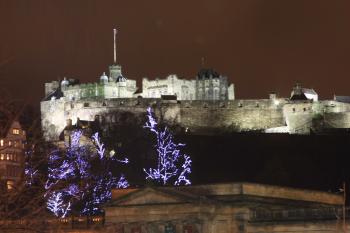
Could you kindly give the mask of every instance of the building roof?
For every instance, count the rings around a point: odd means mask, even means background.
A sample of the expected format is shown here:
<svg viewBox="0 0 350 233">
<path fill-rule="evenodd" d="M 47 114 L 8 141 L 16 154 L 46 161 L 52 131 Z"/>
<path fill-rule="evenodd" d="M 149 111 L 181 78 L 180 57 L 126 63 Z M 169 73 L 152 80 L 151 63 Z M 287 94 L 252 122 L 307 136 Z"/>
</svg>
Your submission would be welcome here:
<svg viewBox="0 0 350 233">
<path fill-rule="evenodd" d="M 313 95 L 317 96 L 317 94 L 315 90 L 310 88 L 305 88 L 301 87 L 301 85 L 297 83 L 294 87 L 292 91 L 290 99 L 293 100 L 309 100 L 309 98 L 305 95 Z"/>
<path fill-rule="evenodd" d="M 0 114 L 0 136 L 1 138 L 6 137 L 6 136 L 11 125 L 5 117 L 4 119 L 1 115 L 1 112 Z"/>
<path fill-rule="evenodd" d="M 219 72 L 218 74 L 215 70 L 211 69 L 201 69 L 198 73 L 197 75 L 198 79 L 207 79 L 218 78 L 220 77 Z"/>
<path fill-rule="evenodd" d="M 305 94 L 308 94 L 317 95 L 316 91 L 314 89 L 306 88 L 302 88 L 302 92 Z"/>
<path fill-rule="evenodd" d="M 0 138 L 4 138 L 7 137 L 8 134 L 10 130 L 14 125 L 19 125 L 20 127 L 20 124 L 18 120 L 14 119 L 6 120 L 1 120 L 0 118 Z"/>
<path fill-rule="evenodd" d="M 12 111 L 11 108 L 15 106 L 6 106 L 7 107 L 0 106 L 0 137 L 6 137 L 9 131 L 14 124 L 18 124 L 20 126 L 18 119 L 19 115 L 20 114 L 22 110 L 18 110 L 16 106 Z"/>
<path fill-rule="evenodd" d="M 300 93 L 296 94 L 292 94 L 290 98 L 290 100 L 308 100 L 308 99 L 305 95 L 304 93 Z"/>
<path fill-rule="evenodd" d="M 65 139 L 64 137 L 66 132 L 70 132 L 76 130 L 84 130 L 84 133 L 89 134 L 90 134 L 93 132 L 98 132 L 101 130 L 100 127 L 98 120 L 96 118 L 94 121 L 80 120 L 78 117 L 75 125 L 66 125 L 63 131 L 60 133 L 59 138 L 60 140 L 64 140 Z"/>
<path fill-rule="evenodd" d="M 119 75 L 116 79 L 115 81 L 118 82 L 126 82 L 127 80 L 127 78 L 122 75 Z"/>
<path fill-rule="evenodd" d="M 46 96 L 43 100 L 43 101 L 47 101 L 53 99 L 51 98 L 58 99 L 59 99 L 64 96 L 63 91 L 62 93 L 61 88 L 58 88 Z"/>
<path fill-rule="evenodd" d="M 350 103 L 350 96 L 340 96 L 334 95 L 334 100 L 338 102 L 346 103 Z"/>
<path fill-rule="evenodd" d="M 112 201 L 107 205 L 112 206 L 142 204 L 152 204 L 152 202 L 161 203 L 175 203 L 179 200 L 180 203 L 186 200 L 189 202 L 193 202 L 206 200 L 212 202 L 232 202 L 239 203 L 243 201 L 265 203 L 278 203 L 284 205 L 296 204 L 302 206 L 316 205 L 337 206 L 342 205 L 343 201 L 342 195 L 329 193 L 320 191 L 297 189 L 293 188 L 251 183 L 227 183 L 225 184 L 217 184 L 169 187 L 151 187 L 121 190 L 112 190 Z"/>
</svg>

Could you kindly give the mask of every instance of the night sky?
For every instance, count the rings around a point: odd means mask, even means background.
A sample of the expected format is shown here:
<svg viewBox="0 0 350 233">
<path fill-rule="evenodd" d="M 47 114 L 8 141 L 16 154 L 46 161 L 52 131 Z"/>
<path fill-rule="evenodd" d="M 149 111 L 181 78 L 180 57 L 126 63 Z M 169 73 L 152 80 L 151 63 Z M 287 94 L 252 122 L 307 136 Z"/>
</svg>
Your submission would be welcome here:
<svg viewBox="0 0 350 233">
<path fill-rule="evenodd" d="M 112 30 L 115 26 L 119 31 L 117 38 L 117 60 L 123 67 L 123 74 L 131 79 L 141 80 L 145 76 L 152 78 L 158 77 L 163 78 L 167 75 L 173 73 L 192 79 L 201 67 L 201 58 L 205 57 L 205 66 L 210 67 L 227 76 L 236 85 L 236 98 L 265 98 L 273 90 L 283 96 L 288 96 L 293 85 L 298 81 L 306 86 L 315 88 L 321 99 L 332 98 L 334 93 L 341 95 L 350 95 L 349 85 L 350 69 L 350 13 L 350 1 L 332 0 L 214 0 L 171 1 L 157 0 L 146 1 L 90 0 L 62 0 L 58 1 L 44 0 L 27 1 L 21 0 L 0 0 L 0 84 L 2 89 L 6 89 L 11 95 L 37 105 L 44 94 L 44 82 L 60 79 L 64 76 L 78 78 L 83 82 L 96 81 L 102 72 L 107 70 L 113 59 L 113 35 Z"/>
</svg>

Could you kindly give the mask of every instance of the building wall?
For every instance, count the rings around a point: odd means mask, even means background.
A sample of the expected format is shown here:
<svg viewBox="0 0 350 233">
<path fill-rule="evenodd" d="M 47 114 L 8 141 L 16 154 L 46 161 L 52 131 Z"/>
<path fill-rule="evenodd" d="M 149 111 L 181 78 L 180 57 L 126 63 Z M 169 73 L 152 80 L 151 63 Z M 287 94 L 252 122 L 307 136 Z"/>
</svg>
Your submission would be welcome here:
<svg viewBox="0 0 350 233">
<path fill-rule="evenodd" d="M 146 77 L 142 81 L 143 92 L 142 95 L 145 98 L 161 98 L 162 95 L 176 95 L 178 100 L 195 100 L 195 80 L 180 79 L 175 75 L 170 75 L 165 79 L 148 80 Z"/>
<path fill-rule="evenodd" d="M 158 119 L 172 125 L 178 125 L 190 132 L 196 134 L 209 134 L 223 132 L 263 131 L 270 129 L 282 127 L 286 127 L 288 132 L 292 134 L 308 134 L 313 131 L 321 131 L 328 128 L 335 129 L 345 129 L 350 128 L 350 104 L 328 100 L 315 102 L 309 101 L 292 101 L 280 98 L 249 100 L 202 101 L 190 101 L 186 100 L 182 101 L 172 101 L 148 98 L 128 98 L 98 99 L 94 98 L 72 101 L 61 98 L 62 99 L 45 101 L 41 102 L 42 124 L 44 132 L 45 138 L 56 139 L 63 130 L 68 119 L 72 120 L 74 125 L 78 117 L 82 120 L 93 121 L 96 115 L 101 116 L 126 112 L 134 114 L 139 118 L 140 126 L 145 122 L 145 115 L 147 107 L 151 106 L 154 110 Z M 106 120 L 107 124 L 116 123 L 111 120 L 113 116 Z"/>
<path fill-rule="evenodd" d="M 254 130 L 260 130 L 268 128 L 283 126 L 285 122 L 282 105 L 277 105 L 271 100 L 241 100 L 214 102 L 210 101 L 163 101 L 159 99 L 118 99 L 99 101 L 100 100 L 78 101 L 65 101 L 61 99 L 57 100 L 45 101 L 41 103 L 42 119 L 42 124 L 45 138 L 52 140 L 58 139 L 58 135 L 62 132 L 68 119 L 71 119 L 74 125 L 78 117 L 82 120 L 93 121 L 97 115 L 101 116 L 111 114 L 120 114 L 124 112 L 129 112 L 135 114 L 139 119 L 139 123 L 143 124 L 145 120 L 145 114 L 148 106 L 153 108 L 158 119 L 172 125 L 178 125 L 189 130 L 190 132 L 203 134 L 220 131 L 225 132 L 236 132 Z M 113 117 L 107 117 L 106 124 L 113 124 Z"/>
<path fill-rule="evenodd" d="M 314 232 L 335 233 L 339 233 L 344 232 L 341 226 L 340 221 L 332 220 L 328 220 L 319 221 L 321 220 L 315 221 L 289 221 L 283 222 L 265 222 L 250 224 L 247 227 L 247 232 L 255 233 L 260 232 L 268 233 L 287 232 L 296 232 L 305 233 L 310 232 L 310 233 Z M 349 228 L 346 230 L 349 231 Z"/>
<path fill-rule="evenodd" d="M 226 77 L 220 76 L 221 77 L 213 78 L 205 78 L 201 79 L 197 78 L 196 83 L 196 99 L 199 100 L 226 100 L 230 99 L 233 100 L 234 98 L 234 88 L 233 84 L 229 85 Z"/>
<path fill-rule="evenodd" d="M 247 183 L 219 184 L 177 187 L 175 192 L 170 191 L 172 187 L 167 187 L 168 192 L 160 192 L 161 190 L 146 188 L 140 191 L 133 190 L 129 192 L 113 190 L 112 199 L 109 205 L 107 204 L 105 210 L 105 220 L 106 232 L 121 232 L 130 233 L 137 228 L 144 232 L 165 232 L 166 227 L 170 225 L 178 232 L 186 232 L 186 228 L 191 227 L 191 232 L 202 233 L 240 233 L 249 232 L 253 233 L 290 232 L 300 233 L 307 232 L 342 232 L 339 225 L 342 211 L 341 204 L 343 200 L 342 196 L 325 192 L 316 191 Z"/>
<path fill-rule="evenodd" d="M 113 82 L 115 81 L 104 83 L 91 83 L 85 84 L 75 85 L 64 87 L 62 87 L 62 90 L 66 99 L 69 100 L 76 100 L 92 98 L 104 98 L 108 99 L 113 98 L 132 98 L 136 90 L 136 80 L 127 80 L 124 82 Z"/>
<path fill-rule="evenodd" d="M 148 80 L 147 78 L 144 78 L 142 82 L 143 90 L 142 96 L 145 98 L 159 98 L 163 95 L 176 95 L 178 100 L 234 100 L 234 85 L 232 84 L 228 85 L 227 77 L 223 77 L 208 79 L 200 79 L 192 80 L 180 79 L 175 75 L 170 75 L 165 79 Z"/>
<path fill-rule="evenodd" d="M 57 89 L 59 88 L 59 82 L 57 81 L 53 81 L 49 83 L 45 83 L 45 96 L 47 96 L 53 92 Z"/>
</svg>

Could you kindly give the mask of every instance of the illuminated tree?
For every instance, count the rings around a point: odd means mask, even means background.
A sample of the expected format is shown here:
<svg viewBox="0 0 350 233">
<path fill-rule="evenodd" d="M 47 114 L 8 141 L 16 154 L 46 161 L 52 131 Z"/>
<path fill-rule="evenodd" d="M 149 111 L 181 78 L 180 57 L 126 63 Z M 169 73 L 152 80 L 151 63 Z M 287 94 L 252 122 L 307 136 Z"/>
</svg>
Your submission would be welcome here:
<svg viewBox="0 0 350 233">
<path fill-rule="evenodd" d="M 54 215 L 65 217 L 70 210 L 71 204 L 70 202 L 66 203 L 64 202 L 63 197 L 62 199 L 63 193 L 61 192 L 53 192 L 48 199 L 47 204 L 47 208 L 52 212 L 56 214 Z"/>
<path fill-rule="evenodd" d="M 111 188 L 124 188 L 128 187 L 128 183 L 123 174 L 118 179 L 112 172 L 118 163 L 128 164 L 128 158 L 120 160 L 116 158 L 114 151 L 107 155 L 104 145 L 101 141 L 97 132 L 92 137 L 93 146 L 81 145 L 80 140 L 82 136 L 82 131 L 74 131 L 71 135 L 71 143 L 67 145 L 64 150 L 56 150 L 51 153 L 49 157 L 48 167 L 48 179 L 45 186 L 47 193 L 47 208 L 59 217 L 64 217 L 71 211 L 76 214 L 83 215 L 92 215 L 101 213 L 100 205 L 104 203 L 111 198 Z"/>
<path fill-rule="evenodd" d="M 151 108 L 147 108 L 147 116 L 148 120 L 144 126 L 146 128 L 150 130 L 156 137 L 156 142 L 155 146 L 157 155 L 157 164 L 155 168 L 143 169 L 146 174 L 146 179 L 153 180 L 163 185 L 171 184 L 178 185 L 190 185 L 191 183 L 188 176 L 191 172 L 191 160 L 189 156 L 181 153 L 180 149 L 185 146 L 185 144 L 179 143 L 175 143 L 173 140 L 173 136 L 166 126 L 164 129 L 160 129 L 153 115 Z"/>
</svg>

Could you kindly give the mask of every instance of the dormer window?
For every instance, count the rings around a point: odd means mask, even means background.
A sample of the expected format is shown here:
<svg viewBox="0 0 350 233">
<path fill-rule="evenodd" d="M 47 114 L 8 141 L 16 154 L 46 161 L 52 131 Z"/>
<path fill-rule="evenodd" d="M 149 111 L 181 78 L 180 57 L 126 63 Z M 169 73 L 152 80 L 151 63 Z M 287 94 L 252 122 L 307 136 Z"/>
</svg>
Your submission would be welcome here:
<svg viewBox="0 0 350 233">
<path fill-rule="evenodd" d="M 2 138 L 0 141 L 0 145 L 1 147 L 4 146 L 4 140 Z"/>
<path fill-rule="evenodd" d="M 18 129 L 13 129 L 12 132 L 14 135 L 19 135 L 20 134 L 20 130 Z"/>
</svg>

